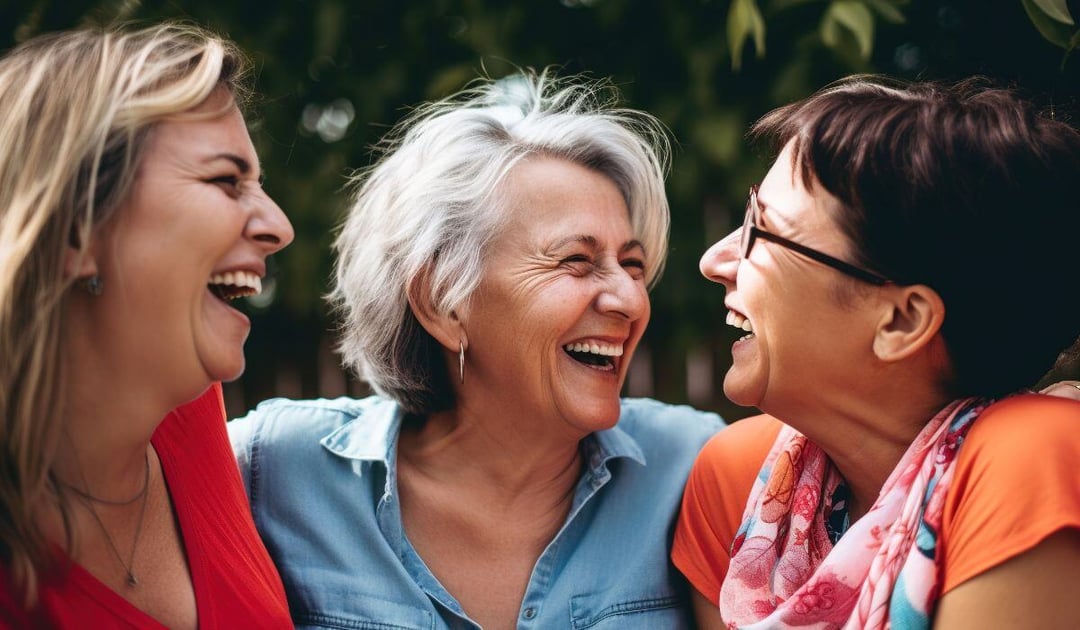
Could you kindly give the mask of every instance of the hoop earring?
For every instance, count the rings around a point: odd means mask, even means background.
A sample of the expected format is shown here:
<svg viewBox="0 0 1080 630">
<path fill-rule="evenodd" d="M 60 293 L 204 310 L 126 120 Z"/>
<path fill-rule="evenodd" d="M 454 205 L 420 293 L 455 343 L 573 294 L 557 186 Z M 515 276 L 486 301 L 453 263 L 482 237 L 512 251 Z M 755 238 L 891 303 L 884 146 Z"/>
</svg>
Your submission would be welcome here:
<svg viewBox="0 0 1080 630">
<path fill-rule="evenodd" d="M 103 281 L 100 276 L 95 274 L 81 280 L 80 284 L 87 293 L 94 296 L 99 296 L 103 294 Z"/>
<path fill-rule="evenodd" d="M 459 340 L 459 373 L 460 383 L 463 384 L 464 382 L 464 367 L 465 353 L 463 345 L 463 342 Z"/>
</svg>

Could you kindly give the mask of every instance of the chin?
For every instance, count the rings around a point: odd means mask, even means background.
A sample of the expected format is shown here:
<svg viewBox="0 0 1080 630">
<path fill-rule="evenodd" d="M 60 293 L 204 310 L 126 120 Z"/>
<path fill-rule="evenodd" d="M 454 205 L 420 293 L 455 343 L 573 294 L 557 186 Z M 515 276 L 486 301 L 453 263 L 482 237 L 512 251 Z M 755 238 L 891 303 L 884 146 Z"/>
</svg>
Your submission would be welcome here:
<svg viewBox="0 0 1080 630">
<path fill-rule="evenodd" d="M 756 395 L 752 388 L 747 386 L 745 383 L 741 383 L 729 372 L 724 381 L 723 390 L 726 397 L 734 404 L 745 407 L 756 407 L 760 401 L 760 396 Z"/>
</svg>

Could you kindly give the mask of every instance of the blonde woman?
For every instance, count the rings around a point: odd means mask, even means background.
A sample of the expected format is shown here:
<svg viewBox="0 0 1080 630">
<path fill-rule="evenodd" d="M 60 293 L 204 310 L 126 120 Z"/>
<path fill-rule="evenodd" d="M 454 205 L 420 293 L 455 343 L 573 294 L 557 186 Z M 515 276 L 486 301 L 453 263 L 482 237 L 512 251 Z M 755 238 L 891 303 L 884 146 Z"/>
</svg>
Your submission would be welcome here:
<svg viewBox="0 0 1080 630">
<path fill-rule="evenodd" d="M 226 435 L 217 381 L 235 378 L 244 368 L 242 347 L 251 323 L 228 300 L 259 291 L 267 257 L 289 243 L 293 235 L 288 219 L 260 187 L 260 167 L 240 111 L 245 63 L 233 44 L 193 27 L 167 24 L 136 30 L 83 30 L 42 36 L 22 44 L 0 59 L 0 357 L 0 463 L 0 626 L 126 628 L 288 627 L 290 623 L 280 580 L 255 532 Z"/>
</svg>

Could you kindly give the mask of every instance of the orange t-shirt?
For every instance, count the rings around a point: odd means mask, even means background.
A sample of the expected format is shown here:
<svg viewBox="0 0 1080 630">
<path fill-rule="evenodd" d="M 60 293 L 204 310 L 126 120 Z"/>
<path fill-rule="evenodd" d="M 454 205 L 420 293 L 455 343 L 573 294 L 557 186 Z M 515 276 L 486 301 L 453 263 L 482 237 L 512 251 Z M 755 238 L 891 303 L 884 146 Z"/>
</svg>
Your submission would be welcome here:
<svg viewBox="0 0 1080 630">
<path fill-rule="evenodd" d="M 959 451 L 953 485 L 948 489 L 938 547 L 938 565 L 944 594 L 967 580 L 1030 549 L 1055 532 L 1069 528 L 1080 529 L 1080 401 L 1040 395 L 1024 395 L 1010 398 L 987 408 L 975 422 Z M 720 587 L 727 572 L 731 544 L 737 532 L 756 477 L 782 425 L 771 416 L 758 416 L 736 422 L 713 437 L 702 449 L 688 479 L 673 544 L 672 561 L 702 595 L 718 603 Z"/>
</svg>

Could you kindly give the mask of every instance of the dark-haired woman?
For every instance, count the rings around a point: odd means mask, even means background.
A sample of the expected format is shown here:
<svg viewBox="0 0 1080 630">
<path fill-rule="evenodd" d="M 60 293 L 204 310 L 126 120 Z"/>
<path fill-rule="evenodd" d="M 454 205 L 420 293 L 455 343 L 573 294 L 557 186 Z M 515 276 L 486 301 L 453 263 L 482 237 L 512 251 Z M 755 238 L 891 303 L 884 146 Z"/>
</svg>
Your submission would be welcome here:
<svg viewBox="0 0 1080 630">
<path fill-rule="evenodd" d="M 912 628 L 1080 628 L 1080 402 L 1025 392 L 1080 334 L 1080 308 L 1069 287 L 1075 278 L 1075 235 L 1080 228 L 1080 134 L 1010 93 L 977 83 L 897 85 L 856 77 L 767 115 L 754 130 L 783 148 L 768 175 L 750 194 L 744 225 L 702 256 L 701 272 L 727 289 L 728 322 L 747 332 L 732 348 L 733 364 L 723 384 L 728 398 L 771 414 L 743 421 L 717 435 L 702 451 L 688 482 L 673 552 L 674 562 L 696 587 L 696 615 L 705 627 Z"/>
</svg>

